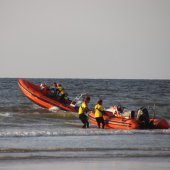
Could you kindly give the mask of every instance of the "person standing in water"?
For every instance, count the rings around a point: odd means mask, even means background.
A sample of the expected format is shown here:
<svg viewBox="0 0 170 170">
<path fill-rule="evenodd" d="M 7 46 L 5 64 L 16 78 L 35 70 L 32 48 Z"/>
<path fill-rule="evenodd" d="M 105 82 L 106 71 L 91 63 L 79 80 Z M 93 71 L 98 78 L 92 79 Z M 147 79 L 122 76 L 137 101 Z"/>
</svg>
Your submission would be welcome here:
<svg viewBox="0 0 170 170">
<path fill-rule="evenodd" d="M 87 118 L 86 113 L 89 111 L 88 104 L 90 101 L 90 97 L 88 96 L 87 95 L 84 99 L 84 100 L 80 106 L 78 111 L 79 115 L 79 119 L 81 120 L 83 124 L 82 128 L 89 128 L 88 116 Z"/>
<path fill-rule="evenodd" d="M 102 127 L 104 130 L 105 123 L 103 117 L 104 111 L 104 107 L 102 105 L 103 101 L 102 100 L 98 100 L 97 104 L 95 106 L 95 118 L 98 125 L 98 128 L 100 128 L 100 124 L 102 123 Z"/>
</svg>

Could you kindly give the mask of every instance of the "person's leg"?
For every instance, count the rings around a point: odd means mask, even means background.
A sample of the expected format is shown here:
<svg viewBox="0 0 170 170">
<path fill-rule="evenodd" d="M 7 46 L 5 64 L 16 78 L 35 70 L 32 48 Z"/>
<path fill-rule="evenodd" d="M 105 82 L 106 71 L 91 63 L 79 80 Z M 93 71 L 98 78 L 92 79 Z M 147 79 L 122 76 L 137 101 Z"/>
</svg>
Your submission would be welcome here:
<svg viewBox="0 0 170 170">
<path fill-rule="evenodd" d="M 85 114 L 84 116 L 85 124 L 86 124 L 86 128 L 89 128 L 89 123 L 88 118 Z"/>
<path fill-rule="evenodd" d="M 84 116 L 85 115 L 81 114 L 80 113 L 79 118 L 83 124 L 82 128 L 86 128 L 86 121 L 84 120 Z"/>
<path fill-rule="evenodd" d="M 86 123 L 86 127 L 89 128 L 89 123 L 87 119 Z"/>
<path fill-rule="evenodd" d="M 102 128 L 104 129 L 105 123 L 103 117 L 101 117 Z"/>
<path fill-rule="evenodd" d="M 98 128 L 100 128 L 100 119 L 98 118 L 96 118 L 96 123 L 97 121 Z"/>
</svg>

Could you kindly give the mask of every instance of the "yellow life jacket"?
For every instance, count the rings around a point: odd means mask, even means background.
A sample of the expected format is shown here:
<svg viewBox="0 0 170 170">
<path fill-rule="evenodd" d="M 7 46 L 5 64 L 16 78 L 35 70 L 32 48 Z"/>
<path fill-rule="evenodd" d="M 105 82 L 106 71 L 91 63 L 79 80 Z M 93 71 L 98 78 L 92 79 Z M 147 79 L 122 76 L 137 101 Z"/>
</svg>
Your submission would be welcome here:
<svg viewBox="0 0 170 170">
<path fill-rule="evenodd" d="M 78 113 L 80 114 L 84 114 L 86 112 L 87 108 L 88 108 L 86 103 L 84 102 L 83 101 L 81 105 L 80 105 Z"/>
<path fill-rule="evenodd" d="M 60 86 L 57 88 L 60 94 L 65 94 L 64 88 L 61 86 Z"/>
<path fill-rule="evenodd" d="M 98 104 L 96 104 L 95 109 L 95 118 L 102 117 L 103 115 L 103 113 L 104 109 L 102 105 Z"/>
</svg>

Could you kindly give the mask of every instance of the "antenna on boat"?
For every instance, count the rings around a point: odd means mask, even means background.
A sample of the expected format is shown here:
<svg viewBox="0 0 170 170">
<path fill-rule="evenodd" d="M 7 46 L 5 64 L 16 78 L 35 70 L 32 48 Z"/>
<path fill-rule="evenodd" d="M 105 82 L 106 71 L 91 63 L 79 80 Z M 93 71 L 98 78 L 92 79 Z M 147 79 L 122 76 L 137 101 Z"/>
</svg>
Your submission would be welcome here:
<svg viewBox="0 0 170 170">
<path fill-rule="evenodd" d="M 156 105 L 154 104 L 152 108 L 152 106 L 148 106 L 148 109 L 151 109 L 153 113 L 153 119 L 155 119 L 156 114 L 155 109 L 156 111 Z"/>
<path fill-rule="evenodd" d="M 71 106 L 75 106 L 75 104 L 76 104 L 81 101 L 79 100 L 84 96 L 88 94 L 86 93 L 81 93 L 81 94 L 75 97 L 70 104 Z"/>
<path fill-rule="evenodd" d="M 153 118 L 155 118 L 156 114 L 155 109 L 156 111 L 156 106 L 154 102 L 153 111 Z"/>
</svg>

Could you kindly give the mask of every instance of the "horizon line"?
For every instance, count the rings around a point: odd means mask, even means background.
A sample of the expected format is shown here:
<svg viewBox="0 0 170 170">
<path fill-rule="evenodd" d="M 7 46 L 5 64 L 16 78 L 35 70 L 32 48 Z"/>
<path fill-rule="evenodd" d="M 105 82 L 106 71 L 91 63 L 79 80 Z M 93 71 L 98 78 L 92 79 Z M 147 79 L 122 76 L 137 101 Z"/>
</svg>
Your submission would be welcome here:
<svg viewBox="0 0 170 170">
<path fill-rule="evenodd" d="M 78 78 L 72 77 L 67 77 L 63 78 L 59 77 L 53 77 L 47 78 L 49 77 L 42 77 L 44 78 L 40 77 L 0 77 L 0 79 L 92 79 L 90 80 L 94 79 L 107 80 L 170 80 L 170 79 L 164 78 L 88 78 L 90 77 L 85 78 L 81 78 L 77 77 Z"/>
</svg>

